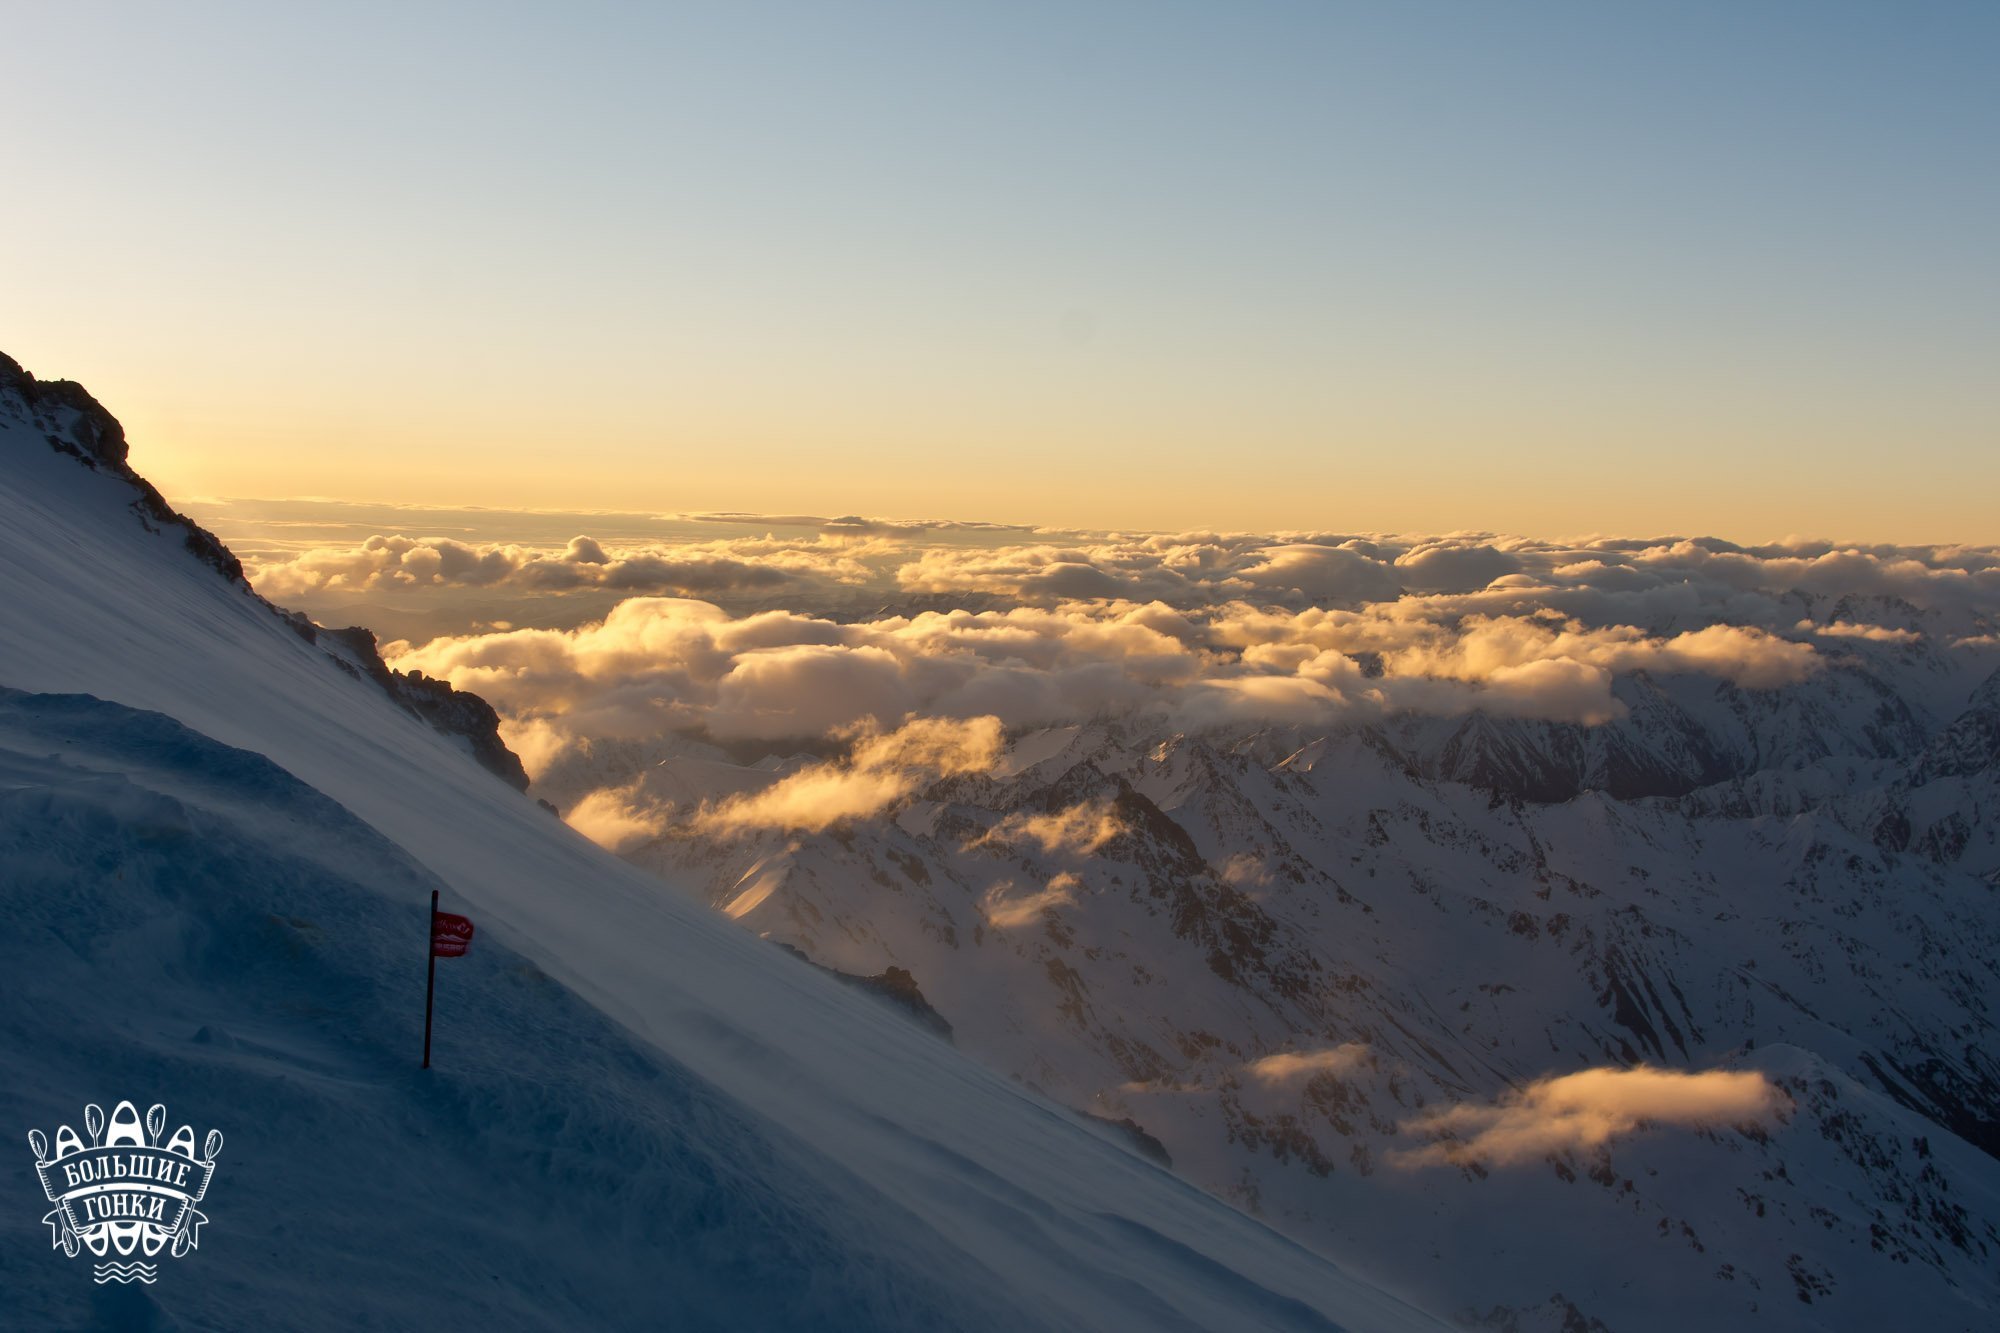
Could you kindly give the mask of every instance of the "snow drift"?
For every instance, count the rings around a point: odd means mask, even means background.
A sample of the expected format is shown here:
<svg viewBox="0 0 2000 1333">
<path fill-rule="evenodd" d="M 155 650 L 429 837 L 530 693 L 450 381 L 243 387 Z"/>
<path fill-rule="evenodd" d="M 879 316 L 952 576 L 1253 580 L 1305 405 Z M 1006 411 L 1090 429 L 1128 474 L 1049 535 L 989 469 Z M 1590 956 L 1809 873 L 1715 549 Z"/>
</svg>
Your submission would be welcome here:
<svg viewBox="0 0 2000 1333">
<path fill-rule="evenodd" d="M 887 1006 L 814 970 L 602 852 L 480 767 L 465 736 L 438 730 L 258 598 L 130 472 L 89 396 L 13 376 L 0 390 L 0 894 L 7 916 L 0 1124 L 54 1124 L 92 1100 L 156 1099 L 228 1131 L 202 1249 L 150 1288 L 100 1288 L 46 1245 L 25 1148 L 2 1164 L 17 1203 L 0 1221 L 0 1278 L 11 1315 L 25 1323 L 170 1328 L 1430 1328 L 1430 1317 L 1180 1182 L 1107 1136 L 973 1064 Z M 439 1068 L 414 1069 L 424 907 L 433 886 L 480 922 L 479 946 L 440 977 Z"/>
</svg>

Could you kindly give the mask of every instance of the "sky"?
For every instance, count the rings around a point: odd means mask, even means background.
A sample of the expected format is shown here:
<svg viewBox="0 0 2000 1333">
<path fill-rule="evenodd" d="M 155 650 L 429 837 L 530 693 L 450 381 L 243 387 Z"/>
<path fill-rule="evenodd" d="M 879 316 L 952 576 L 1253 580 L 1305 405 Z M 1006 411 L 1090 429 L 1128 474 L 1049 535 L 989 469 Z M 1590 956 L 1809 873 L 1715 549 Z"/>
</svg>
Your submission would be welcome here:
<svg viewBox="0 0 2000 1333">
<path fill-rule="evenodd" d="M 2000 540 L 2000 79 L 2000 7 L 1989 4 L 1183 3 L 750 3 L 726 5 L 8 5 L 0 93 L 8 187 L 0 197 L 0 347 L 41 376 L 82 380 L 126 422 L 136 465 L 174 499 L 229 496 L 543 508 L 856 514 L 1139 529 L 1688 533 L 1916 542 Z"/>
</svg>

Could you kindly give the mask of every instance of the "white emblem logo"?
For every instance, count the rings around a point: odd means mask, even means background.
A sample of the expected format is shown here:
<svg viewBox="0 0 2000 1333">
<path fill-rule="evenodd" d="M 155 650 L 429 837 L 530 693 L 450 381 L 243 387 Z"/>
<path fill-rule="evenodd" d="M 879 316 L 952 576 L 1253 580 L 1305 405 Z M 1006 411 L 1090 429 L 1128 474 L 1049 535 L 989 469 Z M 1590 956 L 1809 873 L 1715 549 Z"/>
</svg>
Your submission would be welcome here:
<svg viewBox="0 0 2000 1333">
<path fill-rule="evenodd" d="M 51 1228 L 53 1245 L 73 1259 L 84 1248 L 105 1262 L 94 1266 L 96 1282 L 154 1283 L 158 1270 L 150 1261 L 165 1247 L 176 1259 L 199 1246 L 199 1228 L 208 1219 L 194 1207 L 205 1195 L 224 1138 L 219 1131 L 210 1130 L 197 1157 L 193 1128 L 184 1124 L 163 1142 L 165 1106 L 153 1104 L 142 1122 L 133 1102 L 120 1101 L 107 1124 L 102 1109 L 93 1103 L 84 1109 L 88 1144 L 66 1123 L 56 1131 L 53 1155 L 41 1130 L 31 1129 L 28 1134 L 46 1196 L 58 1206 L 43 1219 Z"/>
</svg>

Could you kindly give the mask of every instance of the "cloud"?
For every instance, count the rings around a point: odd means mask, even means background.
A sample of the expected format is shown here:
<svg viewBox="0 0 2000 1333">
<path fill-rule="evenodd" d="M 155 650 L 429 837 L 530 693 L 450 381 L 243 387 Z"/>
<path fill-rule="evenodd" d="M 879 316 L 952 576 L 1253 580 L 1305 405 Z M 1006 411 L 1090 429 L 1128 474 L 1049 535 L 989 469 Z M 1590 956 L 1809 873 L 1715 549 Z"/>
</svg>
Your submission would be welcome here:
<svg viewBox="0 0 2000 1333">
<path fill-rule="evenodd" d="M 1033 842 L 1048 854 L 1063 851 L 1081 855 L 1094 853 L 1125 830 L 1111 802 L 1100 800 L 1079 803 L 1051 813 L 1035 815 L 1009 814 L 968 845 L 968 849 L 999 843 Z"/>
<path fill-rule="evenodd" d="M 588 794 L 564 815 L 565 822 L 600 846 L 614 853 L 659 836 L 667 826 L 669 815 L 647 803 L 640 794 L 641 783 L 636 781 L 623 787 L 599 789 Z"/>
<path fill-rule="evenodd" d="M 1490 534 L 1412 535 L 1337 532 L 1138 534 L 1036 531 L 999 524 L 798 515 L 575 516 L 579 524 L 606 523 L 612 531 L 648 530 L 642 541 L 577 535 L 564 546 L 537 545 L 560 515 L 490 516 L 496 531 L 535 534 L 535 542 L 471 541 L 473 513 L 433 514 L 446 535 L 379 534 L 355 545 L 252 551 L 248 563 L 254 583 L 273 597 L 328 591 L 512 585 L 530 589 L 592 586 L 693 593 L 838 585 L 956 598 L 997 597 L 1046 607 L 1067 600 L 1157 601 L 1182 611 L 1238 601 L 1291 608 L 1350 609 L 1412 597 L 1442 615 L 1450 606 L 1497 615 L 1549 606 L 1594 625 L 1623 620 L 1650 623 L 1676 612 L 1683 630 L 1721 622 L 1789 630 L 1801 616 L 1796 598 L 1893 600 L 1911 609 L 1988 617 L 2000 602 L 2000 547 L 1958 545 L 1845 545 L 1798 538 L 1751 547 L 1704 537 L 1594 538 L 1552 543 Z M 370 521 L 419 522 L 422 513 L 360 508 Z M 718 525 L 765 527 L 762 536 L 708 535 Z M 1846 610 L 1817 620 L 1864 618 Z M 688 531 L 678 539 L 662 533 L 677 524 Z"/>
<path fill-rule="evenodd" d="M 1462 1104 L 1428 1112 L 1400 1125 L 1401 1132 L 1434 1139 L 1422 1147 L 1390 1153 L 1388 1161 L 1404 1168 L 1487 1163 L 1498 1167 L 1541 1158 L 1551 1153 L 1592 1148 L 1650 1125 L 1692 1128 L 1754 1122 L 1776 1113 L 1785 1102 L 1781 1093 L 1761 1072 L 1716 1070 L 1688 1072 L 1644 1067 L 1598 1068 L 1536 1081 L 1486 1106 Z"/>
<path fill-rule="evenodd" d="M 878 646 L 806 643 L 753 649 L 740 655 L 716 683 L 713 702 L 706 715 L 708 730 L 719 736 L 770 739 L 824 735 L 866 720 L 881 723 L 907 715 L 918 703 L 899 658 Z"/>
<path fill-rule="evenodd" d="M 1874 642 L 1904 644 L 1919 642 L 1923 637 L 1922 633 L 1913 630 L 1843 621 L 1818 626 L 1809 619 L 1799 622 L 1797 629 L 1822 637 L 1855 639 Z"/>
<path fill-rule="evenodd" d="M 1617 674 L 1640 670 L 1705 674 L 1757 689 L 1798 682 L 1822 667 L 1814 648 L 1759 629 L 1723 625 L 1657 637 L 1632 626 L 1592 627 L 1558 616 L 1435 615 L 1411 598 L 1352 610 L 1283 611 L 1232 603 L 1201 611 L 1180 611 L 1160 603 L 1090 602 L 984 611 L 955 610 L 842 621 L 784 611 L 734 617 L 708 601 L 648 597 L 619 602 L 602 621 L 572 630 L 518 629 L 387 645 L 393 666 L 421 671 L 488 698 L 547 764 L 560 752 L 551 730 L 577 738 L 635 738 L 683 730 L 725 741 L 817 741 L 861 725 L 891 731 L 912 715 L 948 718 L 995 717 L 1011 728 L 1145 714 L 1181 730 L 1333 725 L 1402 712 L 1445 715 L 1475 711 L 1596 726 L 1624 712 L 1611 690 Z"/>
<path fill-rule="evenodd" d="M 1522 570 L 1525 562 L 1518 556 L 1483 543 L 1441 542 L 1418 547 L 1396 558 L 1393 566 L 1406 587 L 1414 591 L 1463 592 L 1485 588 L 1495 580 Z"/>
<path fill-rule="evenodd" d="M 562 558 L 568 563 L 602 565 L 610 563 L 610 559 L 597 541 L 587 536 L 579 536 L 570 540 Z"/>
<path fill-rule="evenodd" d="M 880 574 L 867 561 L 904 546 L 824 536 L 810 539 L 738 538 L 672 544 L 650 543 L 611 548 L 591 536 L 577 535 L 559 550 L 504 543 L 473 544 L 450 538 L 378 534 L 350 547 L 317 547 L 276 556 L 250 557 L 245 567 L 258 591 L 278 601 L 326 594 L 461 588 L 509 588 L 532 594 L 599 588 L 617 591 L 719 595 L 863 582 Z"/>
<path fill-rule="evenodd" d="M 1042 891 L 1023 896 L 1013 896 L 1014 886 L 1011 880 L 994 886 L 981 898 L 981 911 L 989 925 L 1004 930 L 1037 923 L 1046 910 L 1060 906 L 1072 905 L 1081 882 L 1074 874 L 1062 873 L 1053 877 Z"/>
<path fill-rule="evenodd" d="M 1669 636 L 1650 635 L 1633 625 L 1594 627 L 1557 615 L 1502 616 L 1470 615 L 1454 625 L 1404 619 L 1409 641 L 1387 654 L 1393 673 L 1489 683 L 1523 698 L 1547 687 L 1569 696 L 1586 682 L 1578 673 L 1531 672 L 1538 665 L 1556 663 L 1603 672 L 1689 672 L 1717 676 L 1748 688 L 1768 688 L 1800 682 L 1821 665 L 1813 648 L 1753 627 L 1714 625 Z"/>
<path fill-rule="evenodd" d="M 1317 604 L 1332 603 L 1346 605 L 1394 599 L 1403 591 L 1394 570 L 1383 562 L 1348 547 L 1301 543 L 1264 546 L 1256 551 L 1251 562 L 1236 577 L 1248 587 L 1262 591 L 1298 593 Z"/>
<path fill-rule="evenodd" d="M 419 669 L 488 698 L 544 767 L 579 739 L 687 734 L 728 743 L 826 742 L 863 725 L 886 735 L 912 717 L 991 717 L 1014 729 L 1133 717 L 1180 730 L 1321 729 L 1391 717 L 1474 713 L 1592 727 L 1624 715 L 1619 681 L 1634 674 L 1708 677 L 1748 690 L 1785 689 L 1853 664 L 1854 648 L 1926 640 L 1940 651 L 1996 658 L 1990 626 L 2000 619 L 2000 551 L 1982 547 L 1845 547 L 1799 540 L 1751 548 L 1707 538 L 1592 538 L 1556 544 L 1465 533 L 1440 538 L 1341 533 L 1024 534 L 959 528 L 950 531 L 867 520 L 868 531 L 625 545 L 581 537 L 548 549 L 378 537 L 351 548 L 319 548 L 264 567 L 259 586 L 384 587 L 409 579 L 539 588 L 722 584 L 744 594 L 772 576 L 795 609 L 733 615 L 711 599 L 642 594 L 621 601 L 600 621 L 567 629 L 500 629 L 384 648 L 396 667 Z"/>
<path fill-rule="evenodd" d="M 694 832 L 727 836 L 777 829 L 817 832 L 843 820 L 872 817 L 937 777 L 991 770 L 1000 753 L 1003 739 L 998 718 L 987 717 L 964 720 L 933 718 L 914 720 L 885 735 L 863 730 L 846 760 L 810 765 L 761 790 L 701 806 L 687 823 Z"/>
<path fill-rule="evenodd" d="M 1257 889 L 1268 885 L 1273 877 L 1263 855 L 1255 852 L 1240 852 L 1231 856 L 1217 871 L 1218 878 L 1233 887 Z"/>
<path fill-rule="evenodd" d="M 1345 1043 L 1340 1045 L 1315 1051 L 1278 1053 L 1249 1062 L 1243 1069 L 1252 1079 L 1267 1086 L 1289 1086 L 1317 1076 L 1345 1074 L 1368 1064 L 1372 1057 L 1366 1043 Z"/>
</svg>

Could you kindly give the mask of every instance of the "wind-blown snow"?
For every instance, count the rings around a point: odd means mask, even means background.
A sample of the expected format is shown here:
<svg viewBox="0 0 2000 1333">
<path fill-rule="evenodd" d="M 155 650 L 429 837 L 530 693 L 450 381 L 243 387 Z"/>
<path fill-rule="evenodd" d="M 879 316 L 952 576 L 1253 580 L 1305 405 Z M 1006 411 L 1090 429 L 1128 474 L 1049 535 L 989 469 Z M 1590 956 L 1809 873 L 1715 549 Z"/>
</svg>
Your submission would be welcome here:
<svg viewBox="0 0 2000 1333">
<path fill-rule="evenodd" d="M 487 773 L 129 511 L 125 483 L 53 451 L 29 422 L 0 415 L 0 670 L 4 779 L 10 1003 L 2 1116 L 26 1128 L 110 1097 L 152 1097 L 225 1126 L 230 1136 L 201 1250 L 152 1288 L 102 1299 L 156 1303 L 132 1318 L 199 1328 L 353 1327 L 357 1308 L 384 1327 L 1428 1328 L 1429 1317 L 1245 1218 L 953 1051 L 872 998 L 839 985 L 601 851 Z M 422 906 L 432 885 L 480 924 L 473 955 L 440 967 L 439 1067 L 427 1078 L 413 1069 Z M 41 1320 L 68 1319 L 92 1294 L 21 1208 L 4 1222 L 6 1299 Z"/>
</svg>

